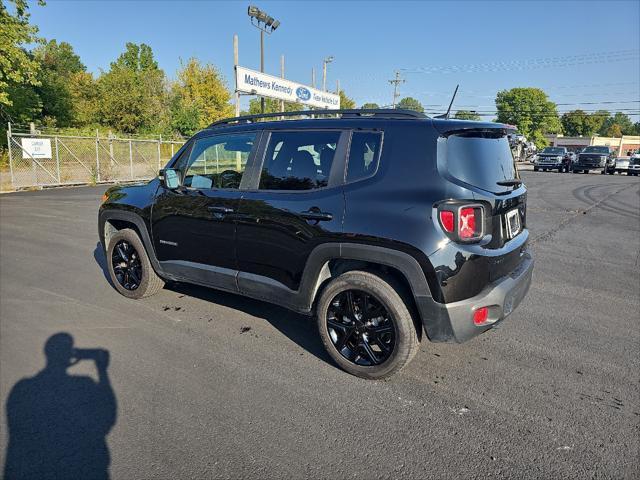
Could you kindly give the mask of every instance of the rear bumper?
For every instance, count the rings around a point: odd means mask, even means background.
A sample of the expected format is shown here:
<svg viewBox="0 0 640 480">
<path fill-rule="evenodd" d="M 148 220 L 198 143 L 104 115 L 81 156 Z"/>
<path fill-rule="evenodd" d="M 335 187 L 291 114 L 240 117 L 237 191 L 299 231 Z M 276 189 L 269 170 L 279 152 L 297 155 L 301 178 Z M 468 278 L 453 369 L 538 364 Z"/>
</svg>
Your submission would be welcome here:
<svg viewBox="0 0 640 480">
<path fill-rule="evenodd" d="M 459 343 L 464 342 L 490 329 L 500 322 L 514 311 L 526 295 L 531 284 L 534 265 L 534 259 L 528 250 L 522 256 L 522 260 L 516 269 L 508 275 L 489 285 L 477 295 L 468 299 L 446 304 L 437 303 L 430 299 L 416 299 L 427 335 L 433 341 L 454 341 Z M 473 322 L 473 313 L 476 309 L 489 306 L 489 315 L 490 325 L 476 326 Z M 436 324 L 440 328 L 433 328 Z"/>
</svg>

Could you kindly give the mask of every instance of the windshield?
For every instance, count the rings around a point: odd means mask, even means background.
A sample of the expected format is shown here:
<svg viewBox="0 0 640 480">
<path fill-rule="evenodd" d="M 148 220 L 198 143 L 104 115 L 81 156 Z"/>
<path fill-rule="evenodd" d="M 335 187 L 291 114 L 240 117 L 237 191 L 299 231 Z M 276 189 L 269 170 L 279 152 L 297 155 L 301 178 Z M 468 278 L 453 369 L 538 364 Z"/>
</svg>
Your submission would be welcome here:
<svg viewBox="0 0 640 480">
<path fill-rule="evenodd" d="M 581 152 L 584 153 L 596 153 L 609 154 L 609 149 L 608 147 L 598 146 L 589 146 L 591 147 L 587 147 Z"/>
<path fill-rule="evenodd" d="M 560 155 L 565 153 L 565 152 L 564 148 L 556 147 L 547 147 L 543 149 L 541 153 L 548 154 L 555 154 Z"/>
<path fill-rule="evenodd" d="M 640 158 L 632 158 L 629 160 L 629 164 L 632 165 L 640 165 Z"/>
<path fill-rule="evenodd" d="M 449 136 L 446 142 L 446 160 L 449 173 L 458 179 L 466 183 L 494 193 L 500 193 L 512 190 L 512 186 L 499 186 L 497 182 L 518 178 L 513 157 L 507 137 L 494 132 L 473 132 Z"/>
</svg>

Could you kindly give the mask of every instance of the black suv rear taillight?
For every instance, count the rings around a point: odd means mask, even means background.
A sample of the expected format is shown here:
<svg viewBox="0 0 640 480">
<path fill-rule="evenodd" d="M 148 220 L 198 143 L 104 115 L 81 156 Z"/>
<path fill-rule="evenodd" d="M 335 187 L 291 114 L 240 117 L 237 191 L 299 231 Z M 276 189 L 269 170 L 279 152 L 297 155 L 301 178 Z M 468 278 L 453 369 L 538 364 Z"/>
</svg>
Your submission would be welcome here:
<svg viewBox="0 0 640 480">
<path fill-rule="evenodd" d="M 459 204 L 443 203 L 438 208 L 438 217 L 440 225 L 450 239 L 457 242 L 472 242 L 480 240 L 484 233 L 484 209 L 482 205 L 478 204 Z"/>
</svg>

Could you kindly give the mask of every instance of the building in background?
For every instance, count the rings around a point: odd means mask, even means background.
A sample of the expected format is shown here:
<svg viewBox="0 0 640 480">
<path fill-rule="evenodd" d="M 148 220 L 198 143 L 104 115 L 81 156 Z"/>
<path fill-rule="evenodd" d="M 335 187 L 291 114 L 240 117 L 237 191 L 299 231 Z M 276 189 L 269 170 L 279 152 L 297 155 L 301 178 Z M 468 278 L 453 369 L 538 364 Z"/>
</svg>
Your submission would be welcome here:
<svg viewBox="0 0 640 480">
<path fill-rule="evenodd" d="M 604 137 L 600 136 L 582 137 L 573 137 L 553 134 L 555 135 L 545 135 L 551 146 L 565 147 L 571 151 L 578 150 L 588 146 L 607 146 L 615 150 L 618 157 L 622 157 L 629 156 L 631 152 L 640 151 L 640 136 L 633 136 L 625 135 L 621 137 Z"/>
</svg>

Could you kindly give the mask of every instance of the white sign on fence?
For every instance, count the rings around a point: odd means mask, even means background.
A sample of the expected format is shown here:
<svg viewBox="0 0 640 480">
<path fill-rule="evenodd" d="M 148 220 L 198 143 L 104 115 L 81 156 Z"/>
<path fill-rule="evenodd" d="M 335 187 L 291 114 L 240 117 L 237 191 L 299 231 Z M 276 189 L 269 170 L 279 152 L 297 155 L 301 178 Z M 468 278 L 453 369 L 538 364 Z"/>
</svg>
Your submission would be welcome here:
<svg viewBox="0 0 640 480">
<path fill-rule="evenodd" d="M 236 66 L 236 90 L 240 92 L 278 99 L 290 102 L 303 104 L 326 109 L 340 109 L 340 99 L 339 95 L 326 92 L 301 84 L 284 79 L 248 69 L 240 66 Z"/>
<path fill-rule="evenodd" d="M 21 138 L 22 150 L 22 159 L 52 159 L 52 154 L 51 143 L 50 139 L 34 138 Z"/>
</svg>

